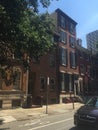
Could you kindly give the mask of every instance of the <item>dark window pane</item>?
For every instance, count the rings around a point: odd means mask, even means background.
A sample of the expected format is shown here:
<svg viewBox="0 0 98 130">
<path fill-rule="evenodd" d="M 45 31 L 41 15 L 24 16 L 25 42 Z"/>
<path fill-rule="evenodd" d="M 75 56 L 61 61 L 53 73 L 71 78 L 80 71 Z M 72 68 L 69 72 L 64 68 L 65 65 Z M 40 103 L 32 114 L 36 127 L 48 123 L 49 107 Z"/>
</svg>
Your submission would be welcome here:
<svg viewBox="0 0 98 130">
<path fill-rule="evenodd" d="M 60 41 L 66 44 L 67 44 L 67 35 L 65 31 L 61 30 L 60 33 Z"/>
<path fill-rule="evenodd" d="M 50 87 L 52 90 L 55 89 L 55 78 L 50 78 Z"/>
<path fill-rule="evenodd" d="M 45 77 L 44 76 L 40 76 L 40 87 L 41 89 L 45 89 L 46 81 Z"/>
<path fill-rule="evenodd" d="M 75 38 L 70 36 L 69 39 L 70 46 L 74 48 L 76 43 L 76 39 Z"/>
<path fill-rule="evenodd" d="M 61 14 L 60 19 L 60 25 L 63 29 L 64 28 L 66 27 L 65 23 L 66 25 L 65 20 L 65 19 Z"/>
<path fill-rule="evenodd" d="M 75 25 L 72 23 L 70 23 L 69 28 L 70 33 L 75 34 Z"/>
<path fill-rule="evenodd" d="M 76 66 L 76 56 L 75 52 L 70 52 L 70 64 L 71 68 L 75 68 Z"/>
<path fill-rule="evenodd" d="M 60 61 L 61 65 L 67 66 L 67 50 L 64 48 L 60 48 Z"/>
</svg>

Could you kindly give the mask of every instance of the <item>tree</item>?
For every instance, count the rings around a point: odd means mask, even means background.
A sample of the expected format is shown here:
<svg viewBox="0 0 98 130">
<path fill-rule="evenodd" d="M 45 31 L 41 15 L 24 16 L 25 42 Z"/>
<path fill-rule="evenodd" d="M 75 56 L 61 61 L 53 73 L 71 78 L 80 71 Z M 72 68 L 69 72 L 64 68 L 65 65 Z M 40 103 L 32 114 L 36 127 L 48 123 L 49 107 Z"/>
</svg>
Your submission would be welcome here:
<svg viewBox="0 0 98 130">
<path fill-rule="evenodd" d="M 7 0 L 1 0 L 0 3 L 0 29 L 1 27 L 0 36 L 0 57 L 4 57 L 0 59 L 3 59 L 9 55 L 13 54 L 14 52 L 15 56 L 21 57 L 23 52 L 27 52 L 29 55 L 30 56 L 37 56 L 37 57 L 48 51 L 53 44 L 52 40 L 53 30 L 53 23 L 50 21 L 53 21 L 49 18 L 49 14 L 48 13 L 40 15 L 38 13 L 38 0 L 10 0 L 10 2 Z M 45 7 L 49 6 L 51 0 L 40 0 L 40 1 L 43 5 L 43 7 Z M 10 54 L 7 53 L 10 52 Z"/>
</svg>

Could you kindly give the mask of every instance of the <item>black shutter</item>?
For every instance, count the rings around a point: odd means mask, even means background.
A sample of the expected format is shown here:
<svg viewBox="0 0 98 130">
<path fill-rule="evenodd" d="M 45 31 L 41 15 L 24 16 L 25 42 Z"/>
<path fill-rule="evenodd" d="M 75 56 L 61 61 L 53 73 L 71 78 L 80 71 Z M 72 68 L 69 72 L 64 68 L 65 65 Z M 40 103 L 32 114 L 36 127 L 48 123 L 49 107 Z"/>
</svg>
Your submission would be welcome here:
<svg viewBox="0 0 98 130">
<path fill-rule="evenodd" d="M 72 69 L 72 52 L 70 52 L 70 66 Z"/>
<path fill-rule="evenodd" d="M 68 64 L 68 50 L 66 48 L 66 67 Z"/>
<path fill-rule="evenodd" d="M 62 66 L 62 48 L 60 46 L 59 51 L 60 59 L 60 63 Z"/>
</svg>

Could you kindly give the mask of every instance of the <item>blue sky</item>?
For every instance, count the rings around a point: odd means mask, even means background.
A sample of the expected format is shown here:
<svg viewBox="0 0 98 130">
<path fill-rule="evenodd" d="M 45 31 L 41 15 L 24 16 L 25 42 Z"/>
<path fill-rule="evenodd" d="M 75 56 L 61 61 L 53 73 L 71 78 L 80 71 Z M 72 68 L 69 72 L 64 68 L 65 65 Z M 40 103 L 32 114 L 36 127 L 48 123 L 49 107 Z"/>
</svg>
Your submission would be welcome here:
<svg viewBox="0 0 98 130">
<path fill-rule="evenodd" d="M 74 20 L 78 23 L 77 26 L 77 38 L 81 38 L 82 40 L 82 44 L 85 48 L 86 46 L 86 34 L 88 34 L 88 33 L 93 31 L 98 30 L 98 0 L 60 0 L 58 1 L 54 0 L 50 3 L 52 4 L 48 7 L 48 12 L 51 13 L 56 9 L 59 8 Z M 45 13 L 46 9 L 44 9 L 40 6 L 39 10 L 43 13 L 44 11 Z"/>
</svg>

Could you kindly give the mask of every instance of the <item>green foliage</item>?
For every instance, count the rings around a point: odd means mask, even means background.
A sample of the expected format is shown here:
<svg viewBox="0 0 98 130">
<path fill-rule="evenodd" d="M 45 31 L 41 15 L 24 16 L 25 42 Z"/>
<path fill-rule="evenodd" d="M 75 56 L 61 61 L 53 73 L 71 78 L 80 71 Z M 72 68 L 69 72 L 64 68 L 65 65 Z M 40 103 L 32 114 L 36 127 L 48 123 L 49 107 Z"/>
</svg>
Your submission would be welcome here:
<svg viewBox="0 0 98 130">
<path fill-rule="evenodd" d="M 10 0 L 10 2 L 7 0 L 0 0 L 0 57 L 5 57 L 7 56 L 6 51 L 7 53 L 10 48 L 10 51 L 20 58 L 25 50 L 31 57 L 37 57 L 41 55 L 49 50 L 53 44 L 52 40 L 53 30 L 53 25 L 52 21 L 49 17 L 48 13 L 40 15 L 38 13 L 38 0 Z M 51 0 L 41 0 L 39 1 L 43 4 L 43 8 L 49 6 Z M 47 6 L 46 5 L 47 3 Z"/>
</svg>

